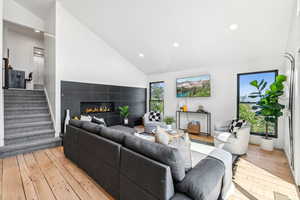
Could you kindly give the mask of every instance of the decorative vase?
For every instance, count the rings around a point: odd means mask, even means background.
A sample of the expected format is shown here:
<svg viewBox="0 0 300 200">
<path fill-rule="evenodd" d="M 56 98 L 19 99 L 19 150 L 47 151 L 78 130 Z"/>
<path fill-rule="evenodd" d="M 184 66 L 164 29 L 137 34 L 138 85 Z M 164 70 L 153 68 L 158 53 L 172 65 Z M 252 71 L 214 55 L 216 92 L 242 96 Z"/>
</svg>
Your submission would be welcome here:
<svg viewBox="0 0 300 200">
<path fill-rule="evenodd" d="M 66 109 L 66 114 L 64 124 L 64 133 L 66 133 L 66 127 L 69 123 L 70 119 L 70 110 L 68 109 Z"/>
<path fill-rule="evenodd" d="M 128 118 L 124 118 L 124 124 L 127 125 L 128 125 L 129 121 Z"/>
<path fill-rule="evenodd" d="M 269 138 L 268 139 L 264 137 L 262 138 L 261 139 L 261 144 L 260 146 L 262 150 L 269 151 L 273 151 L 274 147 L 272 146 L 274 146 L 273 141 L 273 139 Z"/>
<path fill-rule="evenodd" d="M 172 130 L 172 125 L 166 125 L 167 130 Z"/>
</svg>

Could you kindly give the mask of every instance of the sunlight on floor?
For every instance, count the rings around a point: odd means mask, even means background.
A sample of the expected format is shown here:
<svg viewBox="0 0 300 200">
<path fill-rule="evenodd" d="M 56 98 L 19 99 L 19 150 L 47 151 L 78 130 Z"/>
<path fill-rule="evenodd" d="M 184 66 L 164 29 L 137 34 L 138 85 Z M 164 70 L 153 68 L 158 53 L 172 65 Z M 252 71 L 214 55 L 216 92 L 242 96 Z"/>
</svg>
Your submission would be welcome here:
<svg viewBox="0 0 300 200">
<path fill-rule="evenodd" d="M 236 183 L 236 191 L 234 195 L 229 200 L 299 200 L 299 195 L 298 197 L 297 189 L 295 185 L 271 173 L 270 172 L 255 165 L 243 158 L 239 161 L 234 182 Z"/>
</svg>

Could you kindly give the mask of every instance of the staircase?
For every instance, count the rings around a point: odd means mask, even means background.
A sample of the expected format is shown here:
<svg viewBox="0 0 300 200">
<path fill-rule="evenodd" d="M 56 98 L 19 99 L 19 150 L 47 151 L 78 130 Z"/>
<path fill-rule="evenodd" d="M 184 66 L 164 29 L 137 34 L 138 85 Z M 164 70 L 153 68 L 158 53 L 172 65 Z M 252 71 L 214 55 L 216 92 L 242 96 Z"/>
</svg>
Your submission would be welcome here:
<svg viewBox="0 0 300 200">
<path fill-rule="evenodd" d="M 26 90 L 11 89 L 7 90 L 4 90 L 4 129 L 5 127 L 4 136 L 4 146 L 0 148 L 0 156 L 1 158 L 34 151 L 37 150 L 57 146 L 61 144 L 61 139 L 54 137 L 55 133 L 48 106 L 45 94 L 43 90 Z"/>
</svg>

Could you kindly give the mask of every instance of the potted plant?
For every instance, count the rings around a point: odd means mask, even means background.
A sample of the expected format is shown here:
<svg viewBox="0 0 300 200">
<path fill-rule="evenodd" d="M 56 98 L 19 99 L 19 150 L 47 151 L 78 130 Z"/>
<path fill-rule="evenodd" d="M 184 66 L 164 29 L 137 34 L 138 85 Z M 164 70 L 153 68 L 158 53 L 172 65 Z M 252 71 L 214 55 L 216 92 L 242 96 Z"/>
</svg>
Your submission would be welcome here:
<svg viewBox="0 0 300 200">
<path fill-rule="evenodd" d="M 249 95 L 250 98 L 257 98 L 259 99 L 257 103 L 251 108 L 256 111 L 255 112 L 256 116 L 260 116 L 264 118 L 265 123 L 266 127 L 266 132 L 265 137 L 262 138 L 261 143 L 261 147 L 263 150 L 272 151 L 273 149 L 273 142 L 272 138 L 269 137 L 269 129 L 270 123 L 277 123 L 277 119 L 284 114 L 283 113 L 282 111 L 285 107 L 285 106 L 279 103 L 279 97 L 283 95 L 284 93 L 284 84 L 283 84 L 286 80 L 287 79 L 285 75 L 278 75 L 276 78 L 275 82 L 270 85 L 270 88 L 264 91 L 268 83 L 264 80 L 259 81 L 255 80 L 249 83 L 257 89 L 257 92 L 254 92 Z"/>
<path fill-rule="evenodd" d="M 120 116 L 123 117 L 124 123 L 126 126 L 129 122 L 128 123 L 129 110 L 129 106 L 120 106 L 119 108 L 120 112 Z"/>
<path fill-rule="evenodd" d="M 175 120 L 174 118 L 169 116 L 170 117 L 165 117 L 163 121 L 166 123 L 168 131 L 169 130 L 173 129 L 172 128 L 172 124 L 176 121 Z"/>
</svg>

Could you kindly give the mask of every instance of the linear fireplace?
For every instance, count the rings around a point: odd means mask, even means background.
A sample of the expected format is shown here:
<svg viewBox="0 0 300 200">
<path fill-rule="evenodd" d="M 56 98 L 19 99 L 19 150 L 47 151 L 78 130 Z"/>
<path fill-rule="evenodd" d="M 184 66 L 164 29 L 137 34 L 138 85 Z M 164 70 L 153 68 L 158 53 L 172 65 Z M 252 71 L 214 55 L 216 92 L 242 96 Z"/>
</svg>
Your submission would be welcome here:
<svg viewBox="0 0 300 200">
<path fill-rule="evenodd" d="M 114 112 L 114 103 L 112 102 L 80 102 L 80 110 L 82 114 L 96 114 L 101 113 Z"/>
</svg>

